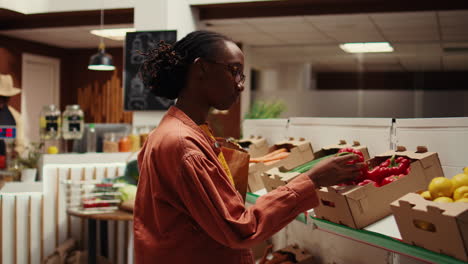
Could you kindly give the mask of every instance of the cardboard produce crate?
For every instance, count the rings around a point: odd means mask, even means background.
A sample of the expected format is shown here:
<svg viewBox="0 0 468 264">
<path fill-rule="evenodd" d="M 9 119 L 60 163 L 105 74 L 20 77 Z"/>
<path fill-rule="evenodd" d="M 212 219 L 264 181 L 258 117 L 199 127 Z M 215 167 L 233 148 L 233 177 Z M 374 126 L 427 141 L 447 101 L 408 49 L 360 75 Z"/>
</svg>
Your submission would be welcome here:
<svg viewBox="0 0 468 264">
<path fill-rule="evenodd" d="M 416 193 L 409 193 L 395 201 L 391 204 L 391 208 L 398 226 L 401 235 L 404 242 L 459 259 L 463 261 L 468 261 L 468 203 L 439 203 L 426 200 Z"/>
<path fill-rule="evenodd" d="M 336 186 L 324 188 L 321 188 L 318 192 L 320 203 L 314 210 L 316 217 L 354 228 L 360 229 L 391 214 L 391 210 L 390 206 L 391 202 L 408 193 L 417 191 L 426 188 L 432 179 L 443 175 L 442 168 L 437 153 L 433 152 L 427 152 L 427 149 L 421 148 L 417 152 L 407 151 L 403 148 L 398 151 L 390 151 L 370 159 L 367 163 L 371 166 L 377 165 L 393 155 L 402 156 L 411 159 L 410 167 L 412 169 L 408 175 L 390 184 L 380 187 L 369 184 L 362 186 L 348 186 L 340 187 Z"/>
<path fill-rule="evenodd" d="M 268 248 L 261 260 L 258 261 L 259 264 L 288 263 L 310 264 L 314 264 L 313 257 L 307 250 L 300 248 L 297 244 L 291 245 L 272 252 L 271 251 L 272 245 Z M 269 256 L 269 258 L 266 257 Z"/>
<path fill-rule="evenodd" d="M 262 173 L 272 168 L 282 166 L 286 169 L 292 169 L 313 159 L 313 151 L 310 142 L 302 138 L 298 139 L 290 138 L 288 140 L 277 143 L 269 148 L 268 154 L 269 153 L 278 149 L 282 148 L 286 148 L 290 154 L 287 158 L 280 160 L 268 165 L 264 163 L 249 163 L 249 172 L 248 187 L 250 192 L 254 192 L 264 188 L 264 186 L 260 176 Z"/>
<path fill-rule="evenodd" d="M 266 139 L 261 136 L 253 136 L 253 135 L 248 138 L 239 140 L 238 143 L 242 148 L 246 149 L 252 158 L 254 158 L 262 156 L 268 153 L 269 149 L 269 147 Z"/>
<path fill-rule="evenodd" d="M 296 263 L 303 264 L 312 264 L 313 262 L 313 256 L 306 250 L 301 248 L 297 245 L 291 245 L 281 249 L 279 251 L 292 253 L 295 257 Z"/>
<path fill-rule="evenodd" d="M 266 189 L 269 192 L 281 186 L 285 185 L 291 181 L 295 178 L 301 173 L 297 172 L 290 172 L 290 169 L 283 167 L 275 167 L 261 174 L 261 178 Z M 313 154 L 313 160 L 317 160 L 323 157 L 335 154 L 341 149 L 344 148 L 351 147 L 361 151 L 363 154 L 365 160 L 371 159 L 370 158 L 368 150 L 366 146 L 361 146 L 359 142 L 355 141 L 352 145 L 347 143 L 343 140 L 338 144 L 331 145 L 323 148 L 319 151 Z"/>
</svg>

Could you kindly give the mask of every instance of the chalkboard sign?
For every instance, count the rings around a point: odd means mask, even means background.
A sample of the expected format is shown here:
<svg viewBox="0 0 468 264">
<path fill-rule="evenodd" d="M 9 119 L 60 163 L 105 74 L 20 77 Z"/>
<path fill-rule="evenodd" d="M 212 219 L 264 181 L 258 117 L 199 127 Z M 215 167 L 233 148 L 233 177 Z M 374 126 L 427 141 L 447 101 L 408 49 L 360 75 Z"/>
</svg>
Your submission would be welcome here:
<svg viewBox="0 0 468 264">
<path fill-rule="evenodd" d="M 124 76 L 124 109 L 128 111 L 149 110 L 163 110 L 168 109 L 175 101 L 155 96 L 150 91 L 150 89 L 146 88 L 139 76 L 139 70 L 144 58 L 140 53 L 156 47 L 158 43 L 162 40 L 172 44 L 176 42 L 177 32 L 175 31 L 142 31 L 138 32 L 127 33 L 125 43 Z"/>
</svg>

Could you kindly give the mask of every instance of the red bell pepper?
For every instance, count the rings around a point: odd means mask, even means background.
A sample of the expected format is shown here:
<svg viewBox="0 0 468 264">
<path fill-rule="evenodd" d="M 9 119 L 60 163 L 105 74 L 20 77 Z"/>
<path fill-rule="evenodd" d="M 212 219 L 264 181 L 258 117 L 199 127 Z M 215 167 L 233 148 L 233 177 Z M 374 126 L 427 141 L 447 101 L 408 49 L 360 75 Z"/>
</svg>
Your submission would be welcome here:
<svg viewBox="0 0 468 264">
<path fill-rule="evenodd" d="M 359 157 L 358 159 L 351 161 L 350 161 L 346 164 L 354 164 L 359 162 L 363 162 L 364 161 L 364 157 L 362 152 L 356 149 L 352 148 L 341 148 L 337 153 L 339 156 L 341 152 L 345 154 L 350 153 L 358 155 Z"/>
<path fill-rule="evenodd" d="M 367 178 L 372 180 L 378 183 L 382 186 L 382 182 L 385 178 L 390 176 L 403 174 L 406 175 L 409 173 L 410 160 L 406 158 L 402 157 L 395 158 L 395 155 L 390 158 L 386 160 L 367 173 Z"/>
<path fill-rule="evenodd" d="M 344 148 L 340 149 L 337 153 L 340 157 L 340 155 L 345 155 L 349 153 L 358 155 L 358 159 L 352 160 L 353 161 L 348 161 L 346 164 L 350 165 L 362 162 L 364 162 L 364 157 L 362 152 L 356 149 L 352 148 L 348 147 L 350 148 Z M 359 176 L 352 181 L 349 181 L 344 184 L 347 185 L 353 185 L 366 179 L 367 169 L 367 164 L 365 164 L 365 165 L 361 170 L 361 172 Z"/>
<path fill-rule="evenodd" d="M 372 169 L 372 170 L 367 172 L 367 178 L 377 183 L 379 183 L 386 177 L 384 174 L 384 170 L 382 167 L 378 166 L 377 166 Z"/>
<path fill-rule="evenodd" d="M 392 175 L 387 177 L 382 180 L 381 185 L 382 186 L 386 185 L 398 180 L 399 179 L 407 175 L 402 174 L 398 174 L 400 175 Z"/>
</svg>

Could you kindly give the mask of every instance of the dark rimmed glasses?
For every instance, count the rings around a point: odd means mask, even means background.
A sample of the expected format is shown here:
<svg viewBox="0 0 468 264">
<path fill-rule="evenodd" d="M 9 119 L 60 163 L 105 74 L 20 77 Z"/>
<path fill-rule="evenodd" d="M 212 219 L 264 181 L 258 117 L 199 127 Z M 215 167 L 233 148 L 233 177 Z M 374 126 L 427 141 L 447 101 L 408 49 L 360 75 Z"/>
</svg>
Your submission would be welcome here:
<svg viewBox="0 0 468 264">
<path fill-rule="evenodd" d="M 211 63 L 216 64 L 222 65 L 227 68 L 227 69 L 231 74 L 238 85 L 243 85 L 243 84 L 245 81 L 245 76 L 242 71 L 242 65 L 239 63 L 226 63 L 209 60 L 205 59 L 207 61 Z"/>
</svg>

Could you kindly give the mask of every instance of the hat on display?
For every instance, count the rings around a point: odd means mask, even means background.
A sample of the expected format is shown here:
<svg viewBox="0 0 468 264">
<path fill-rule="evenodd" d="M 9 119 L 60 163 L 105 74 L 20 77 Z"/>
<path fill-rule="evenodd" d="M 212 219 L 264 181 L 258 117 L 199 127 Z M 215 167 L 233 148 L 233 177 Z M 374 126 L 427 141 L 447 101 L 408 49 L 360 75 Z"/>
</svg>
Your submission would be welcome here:
<svg viewBox="0 0 468 264">
<path fill-rule="evenodd" d="M 8 96 L 8 97 L 16 95 L 20 93 L 21 91 L 22 90 L 14 87 L 13 86 L 13 80 L 11 75 L 8 75 L 0 74 L 0 96 Z"/>
</svg>

